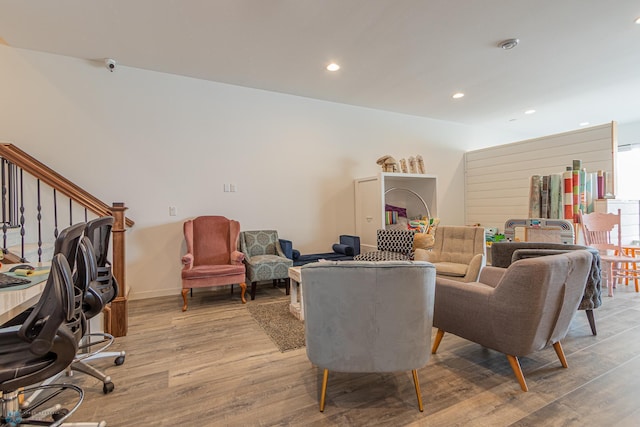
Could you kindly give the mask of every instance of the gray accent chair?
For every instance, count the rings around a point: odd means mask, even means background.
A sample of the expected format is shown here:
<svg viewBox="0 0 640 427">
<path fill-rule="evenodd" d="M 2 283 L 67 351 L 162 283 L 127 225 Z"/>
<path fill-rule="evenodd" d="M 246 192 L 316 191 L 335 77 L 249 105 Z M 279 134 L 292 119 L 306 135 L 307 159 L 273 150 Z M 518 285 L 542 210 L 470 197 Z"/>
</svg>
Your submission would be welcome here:
<svg viewBox="0 0 640 427">
<path fill-rule="evenodd" d="M 601 293 L 602 280 L 601 269 L 601 262 L 600 255 L 597 249 L 586 246 L 556 243 L 532 242 L 496 242 L 491 247 L 492 267 L 506 268 L 513 262 L 519 259 L 550 255 L 577 250 L 588 250 L 593 256 L 591 269 L 586 284 L 585 290 L 578 309 L 585 311 L 591 330 L 593 335 L 597 335 L 596 325 L 593 310 L 601 306 L 602 302 Z"/>
<path fill-rule="evenodd" d="M 404 261 L 328 261 L 304 265 L 301 270 L 304 295 L 305 327 L 307 355 L 312 363 L 323 369 L 323 378 L 320 402 L 320 411 L 324 411 L 328 371 L 361 373 L 370 372 L 383 372 L 412 371 L 419 410 L 424 411 L 416 370 L 425 366 L 430 357 L 428 350 L 431 340 L 435 283 L 435 269 L 431 263 Z"/>
<path fill-rule="evenodd" d="M 591 269 L 592 255 L 586 249 L 555 255 L 518 260 L 510 265 L 503 274 L 495 268 L 487 267 L 482 270 L 479 281 L 466 283 L 443 279 L 437 281 L 434 315 L 434 326 L 438 329 L 432 349 L 434 355 L 446 331 L 453 334 L 505 354 L 523 391 L 529 391 L 518 359 L 552 344 L 563 367 L 568 367 L 560 342 L 566 335 L 572 319 L 583 295 L 587 277 Z"/>
<path fill-rule="evenodd" d="M 436 229 L 434 247 L 430 250 L 416 249 L 414 259 L 432 262 L 435 266 L 438 277 L 445 277 L 449 279 L 464 282 L 477 281 L 481 268 L 486 264 L 486 245 L 484 228 L 480 227 L 458 226 L 441 226 Z"/>
<path fill-rule="evenodd" d="M 273 230 L 259 230 L 257 231 L 241 231 L 239 237 L 239 249 L 244 255 L 244 261 L 246 268 L 246 273 L 247 281 L 251 282 L 251 300 L 255 300 L 257 283 L 260 281 L 272 280 L 275 286 L 278 280 L 284 279 L 286 284 L 287 296 L 289 294 L 290 284 L 290 280 L 288 274 L 288 269 L 293 265 L 293 261 L 287 258 L 281 247 L 279 240 L 277 231 Z"/>
</svg>

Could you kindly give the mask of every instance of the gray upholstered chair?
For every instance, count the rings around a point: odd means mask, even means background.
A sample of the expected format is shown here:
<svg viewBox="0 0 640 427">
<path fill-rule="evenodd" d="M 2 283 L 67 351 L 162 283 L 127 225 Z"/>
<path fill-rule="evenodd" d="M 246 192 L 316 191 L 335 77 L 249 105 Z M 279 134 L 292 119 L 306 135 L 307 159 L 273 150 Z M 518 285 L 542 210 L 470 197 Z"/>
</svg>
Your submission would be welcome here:
<svg viewBox="0 0 640 427">
<path fill-rule="evenodd" d="M 435 231 L 435 243 L 431 251 L 416 249 L 414 259 L 428 261 L 435 265 L 437 275 L 461 282 L 469 282 L 477 280 L 481 269 L 486 262 L 486 245 L 484 228 L 480 227 L 454 226 L 440 226 Z"/>
<path fill-rule="evenodd" d="M 566 335 L 573 317 L 583 295 L 587 277 L 591 268 L 592 256 L 589 251 L 581 250 L 555 255 L 524 259 L 512 263 L 504 273 L 495 274 L 497 269 L 489 267 L 483 269 L 478 282 L 463 283 L 445 279 L 437 281 L 434 315 L 434 325 L 438 330 L 432 349 L 434 355 L 446 331 L 506 355 L 523 391 L 529 391 L 518 359 L 552 344 L 563 367 L 567 367 L 566 359 L 560 342 Z"/>
<path fill-rule="evenodd" d="M 289 292 L 290 282 L 288 274 L 288 269 L 293 265 L 293 261 L 286 257 L 281 247 L 276 230 L 260 230 L 258 231 L 246 231 L 240 232 L 239 243 L 239 249 L 244 255 L 244 261 L 246 268 L 246 276 L 248 281 L 251 282 L 251 300 L 255 299 L 257 282 L 261 281 L 272 280 L 275 284 L 277 280 L 284 279 L 286 283 L 287 293 Z"/>
<path fill-rule="evenodd" d="M 377 229 L 377 251 L 364 252 L 354 257 L 354 260 L 367 261 L 413 260 L 413 246 L 415 231 L 406 229 Z"/>
<path fill-rule="evenodd" d="M 593 336 L 597 334 L 594 314 L 593 310 L 601 306 L 602 302 L 601 293 L 601 286 L 602 280 L 600 255 L 597 249 L 585 246 L 556 243 L 534 242 L 496 242 L 491 247 L 492 267 L 497 267 L 506 269 L 512 262 L 521 259 L 549 255 L 576 250 L 581 250 L 585 249 L 591 252 L 593 257 L 591 268 L 586 284 L 583 296 L 577 310 L 584 310 L 586 314 Z"/>
<path fill-rule="evenodd" d="M 312 363 L 324 370 L 320 403 L 320 411 L 324 410 L 328 371 L 347 372 L 379 372 L 412 371 L 419 409 L 423 408 L 417 373 L 428 361 L 431 336 L 435 281 L 435 268 L 427 262 L 394 261 L 368 262 L 364 261 L 328 261 L 308 264 L 301 268 L 304 302 L 306 344 L 307 354 Z"/>
</svg>

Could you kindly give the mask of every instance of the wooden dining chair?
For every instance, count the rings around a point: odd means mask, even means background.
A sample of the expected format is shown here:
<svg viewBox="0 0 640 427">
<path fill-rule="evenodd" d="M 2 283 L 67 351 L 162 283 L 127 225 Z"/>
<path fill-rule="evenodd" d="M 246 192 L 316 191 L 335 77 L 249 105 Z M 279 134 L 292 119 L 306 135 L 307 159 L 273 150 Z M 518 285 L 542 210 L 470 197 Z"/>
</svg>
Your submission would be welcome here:
<svg viewBox="0 0 640 427">
<path fill-rule="evenodd" d="M 587 214 L 580 214 L 580 221 L 586 246 L 587 245 L 596 248 L 600 252 L 603 265 L 603 270 L 607 275 L 608 296 L 612 297 L 614 288 L 618 279 L 637 279 L 640 272 L 637 267 L 640 262 L 640 258 L 626 255 L 630 251 L 625 251 L 622 246 L 621 221 L 621 212 L 619 208 L 617 214 L 596 212 Z M 640 291 L 637 280 L 636 281 L 636 292 Z"/>
</svg>

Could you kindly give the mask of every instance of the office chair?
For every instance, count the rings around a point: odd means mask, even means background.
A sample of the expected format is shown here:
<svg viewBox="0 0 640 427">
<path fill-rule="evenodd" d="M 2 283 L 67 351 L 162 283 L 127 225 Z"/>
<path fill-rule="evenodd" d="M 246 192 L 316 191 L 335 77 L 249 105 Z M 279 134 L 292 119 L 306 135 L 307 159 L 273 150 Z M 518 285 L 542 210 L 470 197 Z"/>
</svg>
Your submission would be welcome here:
<svg viewBox="0 0 640 427">
<path fill-rule="evenodd" d="M 22 324 L 0 330 L 0 400 L 2 404 L 2 425 L 40 425 L 59 426 L 74 413 L 84 399 L 84 393 L 81 388 L 70 384 L 49 384 L 33 386 L 65 370 L 74 358 L 77 351 L 78 335 L 82 331 L 83 317 L 80 301 L 72 282 L 72 274 L 68 263 L 63 254 L 55 254 L 52 260 L 51 270 L 43 292 L 38 302 L 31 310 Z M 58 404 L 48 409 L 42 406 L 65 391 L 69 391 L 77 395 L 77 401 L 70 410 L 62 409 Z M 41 399 L 32 401 L 30 405 L 19 405 L 20 399 L 36 390 L 50 392 Z M 105 427 L 105 422 L 97 423 L 78 423 L 65 425 Z"/>
</svg>

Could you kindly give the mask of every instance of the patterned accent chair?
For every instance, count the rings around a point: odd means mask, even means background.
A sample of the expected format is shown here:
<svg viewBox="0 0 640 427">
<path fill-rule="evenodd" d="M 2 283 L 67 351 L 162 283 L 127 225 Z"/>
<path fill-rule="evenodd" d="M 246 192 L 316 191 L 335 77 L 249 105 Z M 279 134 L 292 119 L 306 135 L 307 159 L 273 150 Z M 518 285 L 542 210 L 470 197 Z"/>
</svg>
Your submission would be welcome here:
<svg viewBox="0 0 640 427">
<path fill-rule="evenodd" d="M 276 284 L 278 280 L 284 279 L 286 283 L 287 295 L 289 291 L 290 283 L 288 273 L 288 269 L 293 265 L 293 261 L 285 256 L 280 244 L 277 231 L 273 230 L 261 230 L 257 231 L 241 231 L 239 240 L 240 250 L 244 255 L 244 260 L 246 267 L 247 280 L 251 283 L 251 300 L 255 299 L 257 282 L 261 281 L 272 280 Z"/>
<path fill-rule="evenodd" d="M 413 257 L 413 246 L 415 231 L 413 230 L 391 229 L 393 230 L 377 229 L 377 250 L 362 253 L 354 257 L 354 260 L 363 261 L 378 261 L 411 260 Z"/>
<path fill-rule="evenodd" d="M 227 219 L 223 216 L 202 216 L 184 222 L 184 234 L 187 248 L 187 252 L 182 258 L 183 267 L 182 274 L 182 283 L 183 311 L 187 311 L 187 292 L 194 287 L 205 287 L 230 285 L 233 292 L 233 284 L 239 284 L 241 288 L 241 301 L 247 303 L 244 297 L 246 288 L 245 279 L 245 268 L 242 262 L 243 255 L 236 250 L 240 226 L 239 222 Z"/>
</svg>

